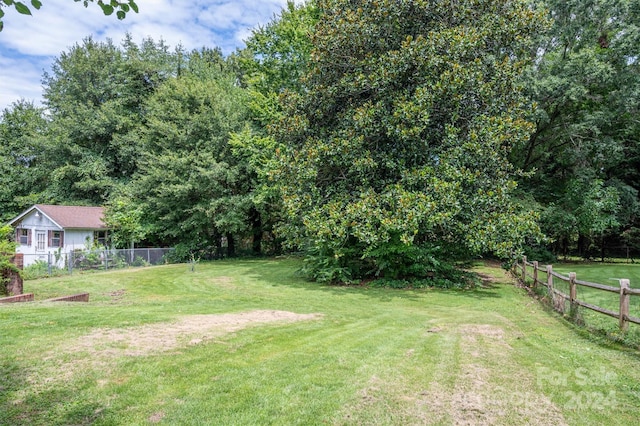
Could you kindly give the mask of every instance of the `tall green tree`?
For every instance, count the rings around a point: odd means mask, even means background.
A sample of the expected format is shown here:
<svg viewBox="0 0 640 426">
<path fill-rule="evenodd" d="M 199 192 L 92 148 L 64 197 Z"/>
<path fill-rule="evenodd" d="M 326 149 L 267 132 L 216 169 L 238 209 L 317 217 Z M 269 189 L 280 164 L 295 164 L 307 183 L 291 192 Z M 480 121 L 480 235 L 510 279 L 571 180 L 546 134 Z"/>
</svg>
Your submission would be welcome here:
<svg viewBox="0 0 640 426">
<path fill-rule="evenodd" d="M 14 217 L 30 205 L 37 202 L 48 201 L 45 194 L 50 173 L 49 150 L 46 135 L 49 122 L 45 119 L 42 107 L 36 107 L 33 103 L 21 100 L 4 109 L 0 115 L 0 224 Z"/>
<path fill-rule="evenodd" d="M 254 206 L 251 213 L 252 221 L 254 252 L 260 252 L 262 234 L 266 235 L 270 244 L 265 246 L 266 251 L 278 253 L 282 250 L 281 239 L 274 234 L 275 224 L 282 219 L 280 194 L 270 178 L 270 172 L 274 167 L 277 151 L 282 148 L 280 143 L 268 134 L 268 127 L 279 120 L 283 113 L 279 98 L 288 91 L 298 91 L 302 86 L 302 80 L 309 70 L 312 32 L 318 19 L 318 10 L 312 1 L 298 5 L 289 0 L 285 9 L 268 24 L 255 30 L 246 42 L 247 48 L 231 56 L 230 60 L 238 65 L 242 82 L 248 93 L 248 104 L 250 113 L 251 125 L 232 135 L 231 143 L 233 152 L 247 165 L 247 174 L 253 182 L 251 196 Z"/>
<path fill-rule="evenodd" d="M 104 213 L 104 221 L 110 230 L 110 242 L 117 248 L 127 248 L 134 249 L 136 243 L 144 240 L 148 233 L 149 224 L 145 226 L 143 206 L 136 201 L 132 185 L 120 186 L 116 192 L 112 194 Z"/>
<path fill-rule="evenodd" d="M 137 169 L 142 147 L 136 137 L 135 131 L 145 119 L 144 104 L 166 79 L 177 74 L 182 58 L 182 52 L 171 53 L 165 43 L 146 40 L 138 47 L 127 35 L 121 49 L 111 41 L 97 42 L 89 37 L 62 54 L 53 64 L 51 74 L 45 73 L 43 80 L 45 104 L 51 117 L 50 137 L 54 151 L 51 156 L 57 163 L 51 177 L 50 193 L 57 202 L 92 204 L 103 204 L 117 185 L 127 183 Z"/>
<path fill-rule="evenodd" d="M 149 228 L 148 239 L 155 239 L 165 244 L 179 244 L 187 250 L 215 254 L 219 253 L 222 237 L 226 238 L 229 253 L 233 255 L 235 238 L 248 231 L 251 205 L 249 182 L 243 165 L 236 160 L 229 145 L 230 132 L 239 132 L 246 124 L 247 116 L 245 91 L 236 85 L 235 77 L 224 69 L 224 61 L 219 53 L 209 51 L 204 54 L 197 52 L 191 55 L 188 69 L 178 77 L 168 80 L 146 104 L 148 115 L 146 123 L 140 134 L 144 147 L 139 171 L 134 183 L 135 203 L 140 203 L 144 212 L 142 222 Z"/>
<path fill-rule="evenodd" d="M 399 277 L 424 275 L 442 263 L 455 249 L 471 253 L 491 252 L 508 257 L 537 228 L 527 213 L 519 213 L 510 201 L 514 172 L 506 158 L 510 145 L 527 138 L 533 127 L 525 120 L 526 105 L 516 81 L 531 58 L 532 35 L 541 30 L 544 19 L 524 1 L 476 1 L 471 3 L 442 1 L 370 1 L 318 0 L 319 18 L 312 36 L 311 68 L 298 91 L 284 96 L 284 113 L 273 135 L 286 146 L 279 154 L 280 165 L 275 174 L 283 194 L 286 217 L 281 229 L 291 245 L 306 250 L 308 271 L 315 278 L 328 281 L 348 280 L 371 276 Z"/>
<path fill-rule="evenodd" d="M 604 185 L 603 181 L 595 179 L 572 179 L 564 190 L 565 196 L 545 207 L 541 219 L 542 228 L 546 235 L 550 237 L 555 244 L 555 252 L 567 256 L 570 245 L 577 244 L 579 251 L 583 254 L 588 254 L 590 245 L 595 244 L 602 250 L 603 239 L 606 234 L 618 230 L 620 223 L 618 219 L 620 207 L 620 198 L 617 188 Z"/>
<path fill-rule="evenodd" d="M 255 30 L 246 42 L 246 54 L 240 57 L 246 84 L 251 96 L 250 107 L 256 121 L 266 127 L 282 114 L 279 98 L 285 91 L 300 91 L 303 86 L 303 79 L 309 71 L 312 46 L 311 37 L 319 17 L 319 12 L 314 0 L 298 5 L 289 0 L 285 9 L 268 24 Z"/>
</svg>

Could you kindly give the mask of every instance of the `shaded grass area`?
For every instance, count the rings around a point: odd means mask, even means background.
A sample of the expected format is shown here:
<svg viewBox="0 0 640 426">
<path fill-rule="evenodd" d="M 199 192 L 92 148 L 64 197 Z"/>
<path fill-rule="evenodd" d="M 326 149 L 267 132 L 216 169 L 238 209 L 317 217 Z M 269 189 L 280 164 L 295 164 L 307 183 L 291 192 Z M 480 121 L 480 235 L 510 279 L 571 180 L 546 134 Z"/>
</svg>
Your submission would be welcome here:
<svg viewBox="0 0 640 426">
<path fill-rule="evenodd" d="M 0 424 L 66 425 L 71 424 L 305 424 L 561 424 L 635 424 L 640 413 L 640 376 L 637 353 L 589 338 L 513 286 L 500 268 L 477 267 L 486 278 L 484 287 L 472 290 L 404 290 L 324 286 L 297 279 L 298 259 L 230 261 L 199 264 L 193 273 L 188 265 L 176 265 L 30 281 L 24 290 L 35 293 L 40 302 L 0 307 Z M 127 355 L 130 343 L 118 340 L 87 346 L 96 329 L 108 333 L 141 332 L 160 324 L 168 335 L 176 321 L 194 316 L 252 312 L 260 309 L 319 315 L 316 319 L 255 325 L 230 332 L 187 336 L 176 346 L 166 346 L 160 334 L 156 346 L 141 355 Z M 48 298 L 83 291 L 91 292 L 90 304 L 41 302 Z M 188 343 L 197 336 L 198 344 Z"/>
</svg>

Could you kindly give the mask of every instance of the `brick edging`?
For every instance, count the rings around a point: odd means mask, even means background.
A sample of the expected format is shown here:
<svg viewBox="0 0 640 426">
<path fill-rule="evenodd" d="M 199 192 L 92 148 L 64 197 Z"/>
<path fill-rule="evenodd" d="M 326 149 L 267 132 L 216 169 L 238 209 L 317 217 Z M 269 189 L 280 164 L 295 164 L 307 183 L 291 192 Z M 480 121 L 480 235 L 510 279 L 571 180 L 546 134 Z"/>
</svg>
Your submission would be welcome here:
<svg viewBox="0 0 640 426">
<path fill-rule="evenodd" d="M 25 302 L 29 302 L 34 301 L 34 295 L 33 293 L 29 293 L 27 294 L 23 294 L 7 297 L 0 298 L 0 303 L 10 303 Z"/>
<path fill-rule="evenodd" d="M 66 296 L 63 296 L 55 298 L 45 300 L 45 301 L 50 302 L 57 302 L 61 301 L 72 302 L 88 302 L 89 300 L 89 293 L 82 293 L 78 294 Z"/>
</svg>

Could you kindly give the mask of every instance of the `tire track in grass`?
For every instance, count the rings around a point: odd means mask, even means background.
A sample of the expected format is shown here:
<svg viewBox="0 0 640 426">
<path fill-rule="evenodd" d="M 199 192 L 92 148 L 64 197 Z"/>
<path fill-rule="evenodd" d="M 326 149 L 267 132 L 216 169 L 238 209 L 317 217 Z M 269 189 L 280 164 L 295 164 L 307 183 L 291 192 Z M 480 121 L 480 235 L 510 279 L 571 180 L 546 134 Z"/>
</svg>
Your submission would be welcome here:
<svg viewBox="0 0 640 426">
<path fill-rule="evenodd" d="M 445 356 L 438 356 L 442 349 L 435 343 L 440 339 L 434 334 L 425 330 L 433 328 L 428 325 L 433 321 L 423 317 L 422 326 L 403 327 L 401 323 L 394 326 L 383 340 L 384 344 L 364 360 L 354 376 L 354 392 L 352 396 L 336 414 L 330 422 L 334 424 L 345 425 L 357 424 L 370 425 L 420 424 L 425 423 L 412 413 L 407 413 L 407 389 L 421 386 L 432 381 L 438 364 L 442 363 L 440 370 L 445 371 L 454 362 Z"/>
<path fill-rule="evenodd" d="M 518 365 L 508 341 L 514 334 L 506 321 L 504 327 L 485 323 L 448 325 L 432 327 L 425 332 L 423 345 L 429 348 L 433 370 L 430 377 L 419 364 L 399 365 L 396 372 L 390 372 L 386 375 L 373 376 L 367 385 L 360 390 L 361 401 L 347 406 L 335 424 L 428 424 L 466 425 L 515 424 L 564 425 L 566 422 L 559 408 L 545 395 L 536 390 L 534 377 Z"/>
<path fill-rule="evenodd" d="M 424 395 L 424 399 L 418 402 L 418 407 L 422 404 L 428 416 L 434 416 L 439 419 L 434 424 L 442 422 L 458 425 L 515 424 L 564 425 L 566 422 L 561 412 L 548 397 L 536 390 L 534 378 L 523 369 L 519 368 L 517 362 L 512 355 L 512 348 L 508 343 L 509 331 L 499 326 L 479 323 L 481 324 L 463 324 L 447 329 L 443 332 L 453 335 L 459 354 L 459 366 L 456 371 L 451 371 L 454 382 L 453 387 L 443 385 L 436 381 Z M 431 402 L 438 401 L 437 405 Z"/>
</svg>

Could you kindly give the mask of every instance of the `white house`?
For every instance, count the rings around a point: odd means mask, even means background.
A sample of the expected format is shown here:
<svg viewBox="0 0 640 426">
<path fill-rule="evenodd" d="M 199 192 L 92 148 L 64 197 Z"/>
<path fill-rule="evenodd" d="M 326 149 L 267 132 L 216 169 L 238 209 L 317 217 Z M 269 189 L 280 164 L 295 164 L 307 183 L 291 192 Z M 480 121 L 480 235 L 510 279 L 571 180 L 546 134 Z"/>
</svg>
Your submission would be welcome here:
<svg viewBox="0 0 640 426">
<path fill-rule="evenodd" d="M 16 251 L 24 254 L 24 265 L 27 266 L 39 260 L 60 263 L 63 255 L 77 249 L 84 250 L 91 247 L 95 243 L 102 245 L 106 245 L 108 233 L 107 228 L 103 221 L 104 208 L 100 207 L 70 206 L 64 206 L 36 204 L 25 211 L 8 223 L 16 229 L 16 241 L 19 245 Z"/>
</svg>

